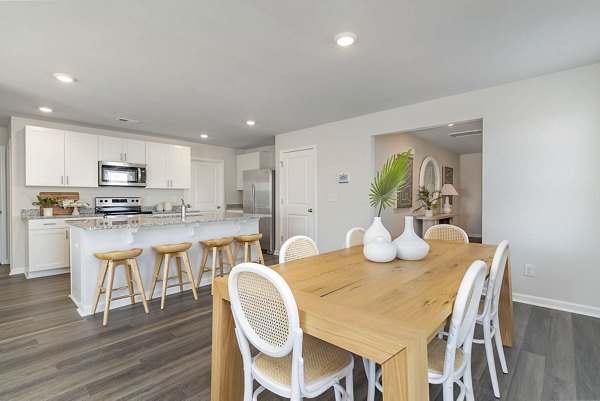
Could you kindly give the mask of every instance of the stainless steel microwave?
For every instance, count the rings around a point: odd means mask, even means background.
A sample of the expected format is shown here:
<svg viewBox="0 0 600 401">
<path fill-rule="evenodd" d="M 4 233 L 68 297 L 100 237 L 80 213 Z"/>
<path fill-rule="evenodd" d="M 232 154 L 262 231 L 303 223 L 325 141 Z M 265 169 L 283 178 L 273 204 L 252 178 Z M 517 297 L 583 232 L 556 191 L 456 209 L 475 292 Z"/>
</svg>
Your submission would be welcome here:
<svg viewBox="0 0 600 401">
<path fill-rule="evenodd" d="M 98 182 L 99 186 L 123 186 L 146 187 L 146 164 L 141 164 L 118 162 L 112 162 L 100 161 L 98 171 Z"/>
</svg>

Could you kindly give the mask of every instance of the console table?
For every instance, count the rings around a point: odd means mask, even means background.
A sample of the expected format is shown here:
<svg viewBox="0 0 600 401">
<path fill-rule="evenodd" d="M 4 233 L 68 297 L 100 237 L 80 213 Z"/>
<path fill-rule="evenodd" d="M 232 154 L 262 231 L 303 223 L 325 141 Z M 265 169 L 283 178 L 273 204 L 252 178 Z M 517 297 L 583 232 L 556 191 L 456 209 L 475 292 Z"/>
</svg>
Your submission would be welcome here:
<svg viewBox="0 0 600 401">
<path fill-rule="evenodd" d="M 446 214 L 443 213 L 439 214 L 434 214 L 431 218 L 424 215 L 420 215 L 414 216 L 414 219 L 421 223 L 417 223 L 416 232 L 422 237 L 427 230 L 434 225 L 441 224 L 453 224 L 453 219 L 460 215 L 457 213 L 448 213 Z"/>
</svg>

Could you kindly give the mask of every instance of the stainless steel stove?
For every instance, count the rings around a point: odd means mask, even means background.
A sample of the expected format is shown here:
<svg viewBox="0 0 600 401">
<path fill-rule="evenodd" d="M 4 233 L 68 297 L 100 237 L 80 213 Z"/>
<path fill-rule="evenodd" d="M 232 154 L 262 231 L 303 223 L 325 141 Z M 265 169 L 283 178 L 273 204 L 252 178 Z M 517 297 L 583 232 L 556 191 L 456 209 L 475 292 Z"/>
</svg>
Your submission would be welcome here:
<svg viewBox="0 0 600 401">
<path fill-rule="evenodd" d="M 133 216 L 143 214 L 152 214 L 152 211 L 142 211 L 141 201 L 141 197 L 113 197 L 109 198 L 95 198 L 95 212 L 104 214 L 105 217 L 118 215 L 123 216 Z"/>
</svg>

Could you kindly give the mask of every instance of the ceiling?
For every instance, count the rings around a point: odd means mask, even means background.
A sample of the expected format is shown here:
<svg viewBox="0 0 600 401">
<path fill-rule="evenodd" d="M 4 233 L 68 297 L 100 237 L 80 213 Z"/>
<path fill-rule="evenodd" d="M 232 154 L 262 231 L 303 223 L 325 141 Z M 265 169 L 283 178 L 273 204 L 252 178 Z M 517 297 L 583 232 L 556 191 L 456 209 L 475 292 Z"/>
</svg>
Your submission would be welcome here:
<svg viewBox="0 0 600 401">
<path fill-rule="evenodd" d="M 0 126 L 7 126 L 9 115 L 42 116 L 38 106 L 51 106 L 55 111 L 44 117 L 116 129 L 164 135 L 200 142 L 199 134 L 208 133 L 207 144 L 244 148 L 271 143 L 276 134 L 592 63 L 600 61 L 600 0 L 415 1 L 403 0 L 330 0 L 326 1 L 234 0 L 199 1 L 195 0 L 106 0 L 102 1 L 0 1 Z M 332 38 L 343 30 L 358 34 L 356 45 L 340 49 Z M 57 71 L 72 74 L 79 82 L 66 86 L 52 77 Z M 142 121 L 131 126 L 115 121 L 118 116 Z M 244 124 L 249 118 L 257 121 L 253 128 Z"/>
<path fill-rule="evenodd" d="M 483 134 L 463 136 L 457 136 L 455 137 L 448 135 L 452 133 L 461 133 L 479 130 L 483 130 L 483 120 L 479 119 L 474 121 L 456 123 L 452 126 L 445 126 L 429 128 L 408 132 L 407 133 L 422 139 L 429 143 L 434 144 L 452 152 L 459 154 L 481 153 L 483 144 Z"/>
</svg>

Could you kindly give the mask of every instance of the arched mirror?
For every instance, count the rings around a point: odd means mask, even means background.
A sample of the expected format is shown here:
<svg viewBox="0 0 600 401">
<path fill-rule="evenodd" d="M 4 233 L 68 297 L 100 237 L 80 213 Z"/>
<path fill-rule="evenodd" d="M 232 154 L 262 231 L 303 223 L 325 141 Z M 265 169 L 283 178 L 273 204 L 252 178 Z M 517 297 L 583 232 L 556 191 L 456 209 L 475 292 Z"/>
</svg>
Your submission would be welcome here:
<svg viewBox="0 0 600 401">
<path fill-rule="evenodd" d="M 440 191 L 441 187 L 441 177 L 440 168 L 436 159 L 431 156 L 427 156 L 423 161 L 420 170 L 419 186 L 427 188 L 430 191 Z"/>
</svg>

